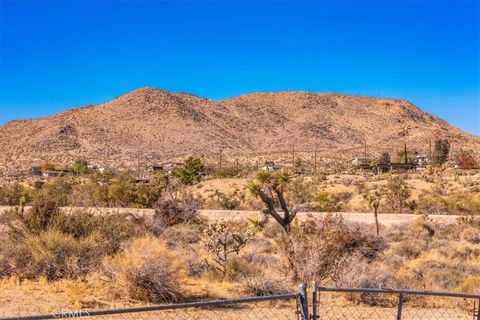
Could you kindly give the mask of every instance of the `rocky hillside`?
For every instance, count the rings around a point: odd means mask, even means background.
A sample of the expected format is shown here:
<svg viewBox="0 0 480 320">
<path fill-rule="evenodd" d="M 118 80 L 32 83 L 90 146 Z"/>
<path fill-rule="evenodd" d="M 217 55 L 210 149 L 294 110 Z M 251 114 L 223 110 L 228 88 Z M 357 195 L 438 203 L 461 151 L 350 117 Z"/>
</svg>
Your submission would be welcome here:
<svg viewBox="0 0 480 320">
<path fill-rule="evenodd" d="M 319 150 L 325 154 L 347 155 L 344 149 L 352 151 L 348 156 L 363 149 L 364 141 L 369 147 L 369 153 L 377 154 L 385 150 L 393 150 L 405 142 L 419 151 L 427 151 L 431 140 L 437 137 L 449 138 L 454 148 L 466 148 L 480 155 L 480 138 L 468 134 L 421 110 L 407 101 L 351 96 L 328 93 L 323 94 L 296 92 L 254 93 L 217 102 L 188 94 L 168 92 L 152 88 L 142 88 L 126 94 L 104 104 L 73 109 L 50 117 L 31 120 L 13 121 L 0 128 L 0 169 L 26 168 L 44 162 L 67 163 L 79 158 L 84 158 L 92 162 L 117 166 L 151 163 L 182 157 L 192 154 L 207 157 L 218 153 L 221 148 L 225 155 L 251 154 L 289 150 L 294 146 L 298 150 Z"/>
</svg>

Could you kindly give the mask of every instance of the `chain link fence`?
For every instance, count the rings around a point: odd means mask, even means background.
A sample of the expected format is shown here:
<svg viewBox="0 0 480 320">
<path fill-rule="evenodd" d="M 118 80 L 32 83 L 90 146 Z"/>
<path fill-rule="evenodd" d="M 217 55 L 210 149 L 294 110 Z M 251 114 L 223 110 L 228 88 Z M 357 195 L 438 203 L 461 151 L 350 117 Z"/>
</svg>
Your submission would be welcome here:
<svg viewBox="0 0 480 320">
<path fill-rule="evenodd" d="M 62 310 L 49 314 L 0 318 L 0 320 L 36 320 L 70 318 L 117 320 L 129 320 L 133 319 L 150 320 L 253 320 L 271 319 L 280 320 L 338 320 L 342 319 L 357 320 L 373 319 L 378 320 L 448 320 L 453 319 L 480 320 L 480 295 L 424 291 L 417 291 L 386 289 L 340 288 L 327 288 L 319 287 L 314 283 L 312 287 L 311 301 L 309 301 L 305 284 L 301 284 L 298 292 L 280 295 L 223 300 L 183 303 L 122 309 L 100 310 L 91 311 L 83 310 L 74 311 Z"/>
<path fill-rule="evenodd" d="M 344 319 L 354 320 L 358 319 L 399 320 L 449 320 L 453 319 L 480 320 L 480 295 L 424 291 L 419 291 L 380 289 L 342 288 L 319 288 L 314 283 L 312 293 L 312 306 L 311 319 L 331 320 Z"/>
<path fill-rule="evenodd" d="M 302 314 L 301 308 L 302 302 L 300 301 L 301 297 L 299 293 L 287 294 L 261 297 L 197 302 L 119 309 L 87 311 L 88 310 L 59 310 L 49 314 L 0 318 L 0 320 L 36 320 L 51 319 L 74 318 L 97 320 L 132 320 L 136 319 L 147 320 L 219 320 L 225 319 L 232 320 L 238 320 L 242 319 L 251 320 L 269 319 L 284 320 L 301 320 L 306 319 Z"/>
</svg>

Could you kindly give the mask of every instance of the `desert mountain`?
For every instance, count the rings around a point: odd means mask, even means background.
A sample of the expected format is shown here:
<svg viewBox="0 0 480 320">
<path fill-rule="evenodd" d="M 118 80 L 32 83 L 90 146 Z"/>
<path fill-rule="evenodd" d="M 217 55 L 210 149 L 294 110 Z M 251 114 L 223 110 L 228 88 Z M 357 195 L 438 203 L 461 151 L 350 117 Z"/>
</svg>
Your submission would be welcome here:
<svg viewBox="0 0 480 320">
<path fill-rule="evenodd" d="M 284 92 L 257 93 L 245 95 L 221 101 L 214 101 L 184 93 L 173 93 L 152 88 L 143 88 L 128 93 L 104 104 L 73 109 L 49 117 L 30 120 L 13 121 L 0 127 L 0 169 L 25 168 L 47 161 L 57 163 L 67 163 L 81 157 L 95 163 L 119 166 L 158 162 L 193 155 L 206 157 L 218 154 L 221 149 L 225 155 L 251 155 L 292 149 L 308 151 L 318 150 L 325 155 L 350 156 L 362 149 L 365 141 L 369 147 L 369 153 L 375 154 L 387 150 L 396 150 L 406 140 L 410 147 L 422 152 L 428 151 L 430 141 L 437 137 L 448 138 L 455 149 L 468 149 L 480 155 L 480 138 L 466 133 L 403 100 L 351 96 L 330 93 Z"/>
</svg>

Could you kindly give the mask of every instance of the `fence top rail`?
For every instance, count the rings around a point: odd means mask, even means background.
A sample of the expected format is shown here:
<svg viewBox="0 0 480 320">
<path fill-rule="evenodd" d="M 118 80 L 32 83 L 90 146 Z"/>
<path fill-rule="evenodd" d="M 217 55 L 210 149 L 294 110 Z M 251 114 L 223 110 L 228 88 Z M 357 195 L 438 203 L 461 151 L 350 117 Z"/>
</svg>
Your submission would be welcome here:
<svg viewBox="0 0 480 320">
<path fill-rule="evenodd" d="M 166 304 L 141 307 L 125 308 L 101 310 L 93 310 L 91 311 L 87 310 L 67 311 L 55 312 L 50 314 L 12 317 L 0 318 L 0 320 L 37 320 L 67 318 L 72 318 L 74 313 L 74 318 L 83 317 L 133 313 L 179 309 L 222 306 L 233 304 L 240 304 L 267 301 L 274 301 L 294 299 L 298 298 L 299 293 L 292 293 L 275 295 L 243 298 L 206 301 L 191 302 L 174 304 Z"/>
<path fill-rule="evenodd" d="M 444 292 L 426 291 L 404 290 L 400 289 L 380 288 L 343 288 L 321 287 L 317 287 L 316 290 L 318 292 L 335 292 L 358 293 L 372 293 L 395 294 L 418 295 L 448 297 L 466 298 L 475 299 L 480 299 L 480 294 L 470 294 L 462 293 Z"/>
</svg>

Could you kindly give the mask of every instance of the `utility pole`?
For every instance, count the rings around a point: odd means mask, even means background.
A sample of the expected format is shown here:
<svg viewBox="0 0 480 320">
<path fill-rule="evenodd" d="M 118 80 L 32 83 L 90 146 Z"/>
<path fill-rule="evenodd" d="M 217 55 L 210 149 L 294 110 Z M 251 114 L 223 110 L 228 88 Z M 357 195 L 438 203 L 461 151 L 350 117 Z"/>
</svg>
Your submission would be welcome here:
<svg viewBox="0 0 480 320">
<path fill-rule="evenodd" d="M 367 158 L 367 143 L 365 138 L 364 143 L 364 160 L 368 159 Z"/>
<path fill-rule="evenodd" d="M 314 174 L 316 174 L 317 168 L 317 151 L 314 151 Z"/>
<path fill-rule="evenodd" d="M 222 150 L 220 147 L 219 156 L 219 168 L 221 171 L 222 167 Z"/>
<path fill-rule="evenodd" d="M 295 145 L 293 142 L 292 149 L 292 167 L 295 168 Z"/>
<path fill-rule="evenodd" d="M 406 165 L 408 163 L 407 142 L 406 144 L 407 140 L 407 136 L 409 128 L 410 127 L 405 127 L 404 130 L 404 138 L 405 136 L 404 145 L 404 161 Z"/>
</svg>

